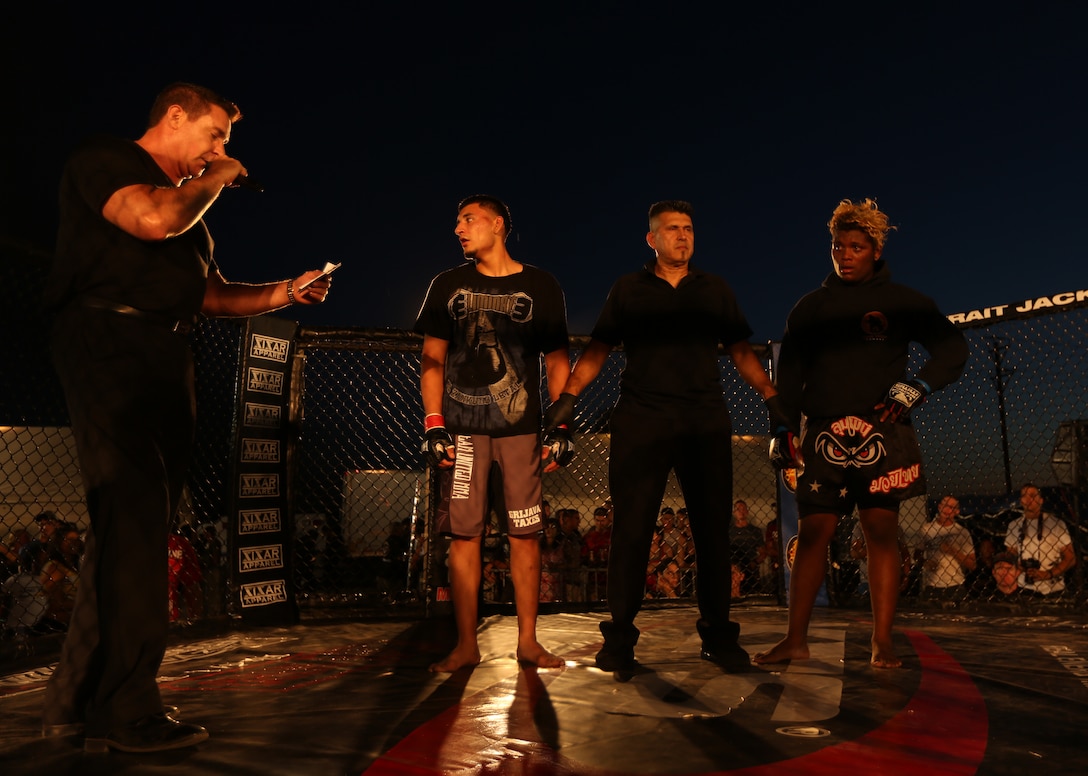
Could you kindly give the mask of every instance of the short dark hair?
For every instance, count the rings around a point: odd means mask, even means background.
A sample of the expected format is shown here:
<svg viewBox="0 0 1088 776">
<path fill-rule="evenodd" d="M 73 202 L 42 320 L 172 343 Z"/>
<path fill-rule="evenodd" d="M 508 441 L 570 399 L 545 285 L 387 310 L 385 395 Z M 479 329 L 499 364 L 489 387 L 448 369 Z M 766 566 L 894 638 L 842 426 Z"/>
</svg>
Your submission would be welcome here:
<svg viewBox="0 0 1088 776">
<path fill-rule="evenodd" d="M 168 86 L 159 93 L 154 102 L 150 111 L 148 127 L 155 126 L 165 115 L 170 106 L 175 104 L 180 105 L 193 119 L 202 116 L 209 112 L 213 105 L 223 108 L 232 124 L 241 120 L 242 114 L 237 105 L 205 87 L 185 82 L 176 82 Z"/>
<path fill-rule="evenodd" d="M 655 218 L 663 213 L 670 212 L 675 212 L 687 215 L 693 219 L 694 217 L 694 211 L 693 207 L 689 202 L 681 200 L 663 200 L 653 204 L 649 209 L 648 218 L 651 231 L 653 228 L 653 222 Z"/>
<path fill-rule="evenodd" d="M 512 231 L 512 219 L 509 208 L 502 200 L 491 195 L 481 194 L 477 194 L 466 197 L 459 202 L 457 209 L 458 213 L 467 206 L 473 204 L 479 204 L 497 216 L 502 217 L 504 221 L 504 237 L 508 237 Z"/>
</svg>

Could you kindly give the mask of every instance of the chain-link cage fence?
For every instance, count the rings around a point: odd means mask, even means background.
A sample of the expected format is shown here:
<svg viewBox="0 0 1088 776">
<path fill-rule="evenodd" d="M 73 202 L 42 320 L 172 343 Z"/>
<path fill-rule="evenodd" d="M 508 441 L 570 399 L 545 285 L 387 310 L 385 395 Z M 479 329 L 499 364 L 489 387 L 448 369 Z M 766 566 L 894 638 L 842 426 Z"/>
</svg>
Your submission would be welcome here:
<svg viewBox="0 0 1088 776">
<path fill-rule="evenodd" d="M 1013 607 L 1029 611 L 1075 609 L 1084 605 L 1088 482 L 1088 408 L 1084 347 L 1088 304 L 1063 300 L 1010 318 L 975 319 L 964 324 L 972 355 L 962 378 L 915 409 L 914 419 L 923 451 L 929 493 L 902 508 L 903 567 L 902 606 L 978 610 Z M 290 415 L 287 564 L 300 610 L 315 616 L 336 612 L 378 617 L 448 598 L 445 541 L 431 532 L 434 493 L 420 453 L 419 337 L 400 331 L 302 328 L 296 334 Z M 34 293 L 3 308 L 4 321 L 12 332 L 10 366 L 0 377 L 0 466 L 0 572 L 3 576 L 1 661 L 63 636 L 65 602 L 74 592 L 75 568 L 44 576 L 24 547 L 40 542 L 63 558 L 60 543 L 70 527 L 85 532 L 88 520 L 64 400 L 48 359 L 47 328 Z M 191 543 L 197 562 L 180 565 L 168 604 L 178 623 L 239 616 L 236 573 L 231 562 L 237 516 L 230 513 L 244 320 L 203 321 L 192 336 L 197 372 L 198 426 L 188 491 L 176 534 Z M 609 520 L 608 416 L 616 400 L 624 354 L 617 350 L 578 402 L 576 455 L 569 467 L 545 476 L 545 492 L 556 535 L 580 535 L 561 549 L 545 538 L 541 598 L 554 608 L 602 606 Z M 723 389 L 733 417 L 733 499 L 745 501 L 748 525 L 735 521 L 733 597 L 752 603 L 785 603 L 776 475 L 767 461 L 767 419 L 763 403 L 722 356 Z M 647 597 L 668 600 L 692 596 L 690 537 L 685 530 L 683 495 L 674 477 L 670 478 L 647 572 Z M 846 515 L 829 553 L 828 593 L 833 606 L 868 605 L 864 550 L 854 515 Z M 485 539 L 484 601 L 500 604 L 512 601 L 502 536 L 494 525 Z M 47 256 L 8 244 L 3 278 L 8 287 L 41 288 Z M 1039 486 L 1049 519 L 1020 529 L 1020 487 L 1029 482 Z M 959 501 L 949 529 L 937 517 L 939 500 L 948 495 Z M 586 341 L 572 338 L 575 359 Z M 916 370 L 924 354 L 915 351 L 910 370 Z"/>
<path fill-rule="evenodd" d="M 298 342 L 303 374 L 301 435 L 297 451 L 295 487 L 296 578 L 303 602 L 312 605 L 379 597 L 386 600 L 449 595 L 445 565 L 446 541 L 429 532 L 432 489 L 420 450 L 422 408 L 419 392 L 420 338 L 395 332 L 302 331 Z M 566 542 L 576 542 L 581 534 L 589 544 L 596 540 L 594 511 L 608 504 L 608 415 L 614 403 L 624 354 L 616 352 L 579 402 L 575 458 L 569 466 L 543 477 L 549 515 L 567 524 L 557 529 Z M 766 457 L 766 410 L 754 391 L 741 382 L 727 358 L 723 362 L 723 382 L 734 406 L 735 495 L 748 503 L 759 542 L 750 555 L 759 557 L 747 572 L 746 591 L 777 597 L 774 562 L 763 563 L 764 532 L 776 515 L 775 477 Z M 607 540 L 597 547 L 577 546 L 578 563 L 545 558 L 543 602 L 601 602 L 604 594 L 603 570 L 607 562 Z M 484 602 L 513 602 L 507 571 L 505 542 L 494 517 L 484 542 Z M 675 515 L 673 544 L 687 540 L 683 496 L 673 475 L 660 505 Z M 690 577 L 690 550 L 681 557 L 683 576 Z M 571 354 L 576 360 L 582 343 L 575 338 Z M 647 569 L 651 586 L 658 569 Z"/>
</svg>

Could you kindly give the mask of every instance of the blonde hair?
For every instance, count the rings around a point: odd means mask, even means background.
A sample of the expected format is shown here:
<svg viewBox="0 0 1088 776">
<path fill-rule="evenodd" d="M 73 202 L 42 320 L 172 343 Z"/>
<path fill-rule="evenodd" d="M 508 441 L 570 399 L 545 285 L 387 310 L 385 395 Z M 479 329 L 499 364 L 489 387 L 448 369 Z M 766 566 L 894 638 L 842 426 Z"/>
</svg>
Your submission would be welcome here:
<svg viewBox="0 0 1088 776">
<path fill-rule="evenodd" d="M 888 216 L 877 208 L 877 201 L 867 198 L 856 204 L 848 199 L 842 200 L 834 211 L 828 226 L 832 236 L 842 231 L 860 230 L 869 236 L 877 249 L 882 250 L 888 233 L 897 228 L 889 223 Z"/>
</svg>

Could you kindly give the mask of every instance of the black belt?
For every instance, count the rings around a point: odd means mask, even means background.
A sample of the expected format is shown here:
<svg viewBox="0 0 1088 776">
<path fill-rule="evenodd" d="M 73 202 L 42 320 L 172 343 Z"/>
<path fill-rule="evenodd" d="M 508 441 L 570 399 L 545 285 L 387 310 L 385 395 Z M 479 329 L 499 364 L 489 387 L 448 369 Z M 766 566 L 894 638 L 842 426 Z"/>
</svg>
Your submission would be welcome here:
<svg viewBox="0 0 1088 776">
<path fill-rule="evenodd" d="M 96 297 L 84 296 L 80 299 L 84 306 L 93 309 L 105 310 L 139 319 L 165 328 L 174 333 L 185 336 L 191 332 L 195 322 L 195 318 L 187 320 L 170 318 L 159 314 L 146 311 L 120 303 Z"/>
</svg>

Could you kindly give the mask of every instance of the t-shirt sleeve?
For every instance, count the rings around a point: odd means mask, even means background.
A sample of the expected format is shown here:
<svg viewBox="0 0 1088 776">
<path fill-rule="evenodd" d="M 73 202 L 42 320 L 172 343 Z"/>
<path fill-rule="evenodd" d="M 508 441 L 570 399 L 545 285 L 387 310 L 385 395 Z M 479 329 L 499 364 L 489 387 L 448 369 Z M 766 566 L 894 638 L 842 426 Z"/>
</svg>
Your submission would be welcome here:
<svg viewBox="0 0 1088 776">
<path fill-rule="evenodd" d="M 545 354 L 569 347 L 569 338 L 564 294 L 556 278 L 548 273 L 544 273 L 545 281 L 541 284 L 547 313 L 540 339 L 540 352 Z"/>
<path fill-rule="evenodd" d="M 619 346 L 622 342 L 622 332 L 620 322 L 620 303 L 623 293 L 622 288 L 624 279 L 620 278 L 611 288 L 591 333 L 591 338 L 615 347 Z"/>
<path fill-rule="evenodd" d="M 427 291 L 413 328 L 414 332 L 427 336 L 431 336 L 448 341 L 452 339 L 452 322 L 445 308 L 445 300 L 443 290 L 445 286 L 443 273 L 433 279 Z"/>
<path fill-rule="evenodd" d="M 95 212 L 100 212 L 111 196 L 124 187 L 139 184 L 149 184 L 149 172 L 136 149 L 130 141 L 107 137 L 96 137 L 83 144 L 70 157 L 68 163 L 68 174 L 80 196 Z"/>
<path fill-rule="evenodd" d="M 722 290 L 725 312 L 723 319 L 723 329 L 720 334 L 720 339 L 723 345 L 727 348 L 739 342 L 748 341 L 754 333 L 741 309 L 734 291 L 722 280 Z"/>
</svg>

